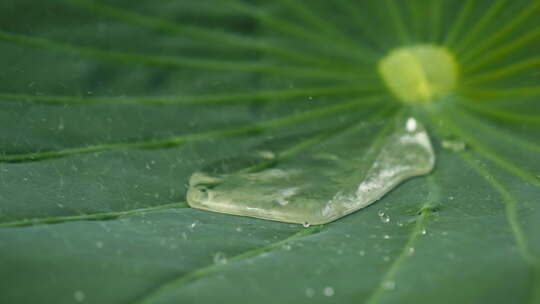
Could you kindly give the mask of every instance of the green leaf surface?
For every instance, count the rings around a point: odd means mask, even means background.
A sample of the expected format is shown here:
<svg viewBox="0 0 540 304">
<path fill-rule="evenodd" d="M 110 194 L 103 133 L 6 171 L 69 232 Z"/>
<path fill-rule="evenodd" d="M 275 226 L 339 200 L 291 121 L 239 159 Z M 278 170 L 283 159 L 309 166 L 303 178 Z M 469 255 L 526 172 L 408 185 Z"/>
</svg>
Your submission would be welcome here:
<svg viewBox="0 0 540 304">
<path fill-rule="evenodd" d="M 0 247 L 1 303 L 531 303 L 540 303 L 540 34 L 540 0 L 385 1 L 321 0 L 186 0 L 138 1 L 116 0 L 8 0 L 0 2 Z M 362 129 L 363 154 L 390 133 L 384 130 L 399 118 L 413 116 L 426 126 L 434 145 L 438 163 L 432 174 L 403 183 L 375 204 L 329 224 L 310 227 L 195 210 L 186 205 L 187 182 L 194 172 L 235 163 L 244 167 L 258 150 L 268 149 L 291 162 L 303 162 L 302 145 L 345 147 L 347 125 Z M 408 105 L 394 98 L 377 73 L 377 62 L 395 48 L 431 43 L 449 48 L 460 67 L 458 85 L 449 96 L 428 104 Z M 466 149 L 445 149 L 449 142 L 463 143 Z"/>
</svg>

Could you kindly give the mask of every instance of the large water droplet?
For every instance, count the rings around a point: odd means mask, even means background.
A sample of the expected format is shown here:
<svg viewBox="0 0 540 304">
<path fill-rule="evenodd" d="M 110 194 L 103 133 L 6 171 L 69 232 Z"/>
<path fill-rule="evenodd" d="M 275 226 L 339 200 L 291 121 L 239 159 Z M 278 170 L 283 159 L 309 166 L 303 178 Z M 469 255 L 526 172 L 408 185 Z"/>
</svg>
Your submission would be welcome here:
<svg viewBox="0 0 540 304">
<path fill-rule="evenodd" d="M 328 223 L 367 206 L 378 200 L 388 192 L 408 178 L 426 174 L 433 169 L 435 158 L 430 140 L 426 131 L 420 122 L 413 118 L 409 118 L 400 123 L 394 132 L 386 136 L 384 140 L 377 145 L 371 144 L 369 135 L 374 133 L 364 134 L 353 128 L 340 137 L 303 150 L 298 156 L 281 160 L 278 153 L 275 159 L 269 160 L 258 153 L 259 163 L 253 163 L 247 168 L 237 168 L 228 172 L 222 172 L 217 168 L 204 172 L 195 172 L 190 179 L 187 200 L 191 207 L 207 210 L 231 214 L 302 224 L 306 226 Z M 391 219 L 384 214 L 380 217 L 383 222 L 387 222 Z"/>
</svg>

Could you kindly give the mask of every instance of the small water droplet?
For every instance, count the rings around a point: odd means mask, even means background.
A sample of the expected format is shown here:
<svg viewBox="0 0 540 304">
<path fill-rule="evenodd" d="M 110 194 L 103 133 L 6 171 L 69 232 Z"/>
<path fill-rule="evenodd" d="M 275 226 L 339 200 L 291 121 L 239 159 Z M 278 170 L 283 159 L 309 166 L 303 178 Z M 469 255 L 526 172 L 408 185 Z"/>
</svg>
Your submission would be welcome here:
<svg viewBox="0 0 540 304">
<path fill-rule="evenodd" d="M 103 248 L 104 244 L 102 241 L 97 241 L 95 244 L 97 248 Z"/>
<path fill-rule="evenodd" d="M 226 264 L 228 262 L 226 257 L 225 253 L 221 252 L 217 252 L 216 254 L 215 252 L 213 259 L 215 264 Z"/>
<path fill-rule="evenodd" d="M 426 235 L 427 234 L 427 230 L 424 228 L 422 228 L 421 233 L 422 235 Z"/>
<path fill-rule="evenodd" d="M 365 254 L 366 254 L 364 250 L 361 250 L 357 253 L 361 256 L 365 256 Z"/>
<path fill-rule="evenodd" d="M 60 118 L 58 126 L 58 130 L 60 131 L 64 130 L 65 127 L 63 118 Z"/>
<path fill-rule="evenodd" d="M 324 288 L 323 293 L 325 296 L 329 297 L 333 296 L 335 292 L 333 288 L 329 286 Z"/>
<path fill-rule="evenodd" d="M 383 259 L 383 261 L 387 262 L 390 261 L 390 257 L 388 256 L 384 256 Z"/>
<path fill-rule="evenodd" d="M 242 232 L 244 230 L 240 227 L 237 227 L 235 230 L 238 232 Z"/>
<path fill-rule="evenodd" d="M 407 253 L 409 256 L 414 254 L 415 250 L 415 248 L 413 247 L 408 247 L 407 249 Z"/>
<path fill-rule="evenodd" d="M 271 160 L 276 158 L 276 154 L 274 152 L 266 150 L 262 150 L 264 151 L 257 151 L 257 155 L 262 158 L 265 159 Z"/>
<path fill-rule="evenodd" d="M 389 239 L 392 237 L 389 235 L 384 235 L 383 238 L 385 239 Z"/>
<path fill-rule="evenodd" d="M 86 296 L 84 292 L 80 290 L 76 290 L 78 291 L 75 291 L 73 297 L 74 295 L 74 299 L 78 302 L 83 302 L 85 300 Z"/>
<path fill-rule="evenodd" d="M 285 244 L 281 247 L 285 250 L 290 251 L 292 248 L 293 247 L 289 244 Z"/>
<path fill-rule="evenodd" d="M 396 285 L 395 281 L 391 280 L 387 280 L 383 282 L 383 288 L 386 290 L 394 290 Z"/>
<path fill-rule="evenodd" d="M 457 140 L 451 139 L 445 139 L 447 140 L 443 140 L 441 144 L 444 149 L 454 152 L 461 152 L 465 150 L 466 150 L 467 147 L 465 142 Z"/>
<path fill-rule="evenodd" d="M 194 229 L 196 227 L 197 223 L 198 222 L 194 222 L 192 223 L 191 223 L 189 227 L 191 228 L 189 229 Z"/>
<path fill-rule="evenodd" d="M 304 222 L 303 225 L 303 227 L 307 228 L 311 226 L 312 225 L 308 222 Z"/>
<path fill-rule="evenodd" d="M 310 298 L 314 296 L 315 294 L 315 290 L 312 288 L 306 288 L 305 292 L 306 296 Z"/>
</svg>

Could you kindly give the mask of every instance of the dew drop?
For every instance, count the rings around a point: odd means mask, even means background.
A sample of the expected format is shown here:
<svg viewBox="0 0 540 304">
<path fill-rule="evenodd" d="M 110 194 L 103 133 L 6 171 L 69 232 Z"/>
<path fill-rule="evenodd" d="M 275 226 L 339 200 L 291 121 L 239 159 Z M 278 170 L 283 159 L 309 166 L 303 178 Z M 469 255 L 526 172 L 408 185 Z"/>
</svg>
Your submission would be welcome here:
<svg viewBox="0 0 540 304">
<path fill-rule="evenodd" d="M 238 232 L 242 232 L 244 230 L 240 227 L 237 227 L 235 230 Z"/>
<path fill-rule="evenodd" d="M 386 239 L 390 239 L 391 238 L 390 235 L 384 235 L 383 238 Z"/>
<path fill-rule="evenodd" d="M 306 288 L 305 293 L 307 297 L 312 298 L 315 294 L 315 290 L 312 288 Z"/>
<path fill-rule="evenodd" d="M 361 256 L 365 256 L 365 254 L 366 254 L 364 250 L 361 250 L 357 253 Z"/>
<path fill-rule="evenodd" d="M 97 241 L 95 244 L 97 248 L 103 248 L 104 244 L 102 241 Z"/>
<path fill-rule="evenodd" d="M 422 235 L 426 235 L 427 234 L 427 230 L 424 228 L 422 228 L 421 233 Z"/>
<path fill-rule="evenodd" d="M 76 290 L 78 291 L 75 291 L 73 296 L 76 301 L 79 302 L 83 302 L 85 300 L 86 296 L 84 292 L 80 290 Z"/>
<path fill-rule="evenodd" d="M 215 252 L 213 259 L 215 264 L 226 264 L 228 262 L 226 257 L 225 253 L 221 252 L 217 252 L 216 254 Z"/>
<path fill-rule="evenodd" d="M 324 288 L 323 293 L 325 296 L 330 297 L 334 295 L 335 293 L 334 289 L 331 287 L 329 286 Z"/>
<path fill-rule="evenodd" d="M 441 144 L 444 149 L 454 152 L 460 152 L 465 151 L 467 147 L 465 142 L 457 140 L 447 139 L 448 140 L 443 140 Z"/>
<path fill-rule="evenodd" d="M 307 228 L 311 226 L 312 225 L 308 222 L 303 222 L 303 225 L 302 223 L 303 227 Z"/>
<path fill-rule="evenodd" d="M 262 158 L 264 159 L 271 160 L 276 158 L 276 154 L 275 153 L 271 151 L 264 150 L 262 151 L 258 151 L 256 154 Z"/>
<path fill-rule="evenodd" d="M 408 247 L 407 250 L 407 254 L 410 256 L 414 254 L 415 250 L 415 248 L 413 247 Z"/>
<path fill-rule="evenodd" d="M 385 281 L 384 281 L 382 285 L 385 290 L 394 290 L 396 286 L 396 285 L 395 281 L 391 280 L 387 280 Z"/>
</svg>

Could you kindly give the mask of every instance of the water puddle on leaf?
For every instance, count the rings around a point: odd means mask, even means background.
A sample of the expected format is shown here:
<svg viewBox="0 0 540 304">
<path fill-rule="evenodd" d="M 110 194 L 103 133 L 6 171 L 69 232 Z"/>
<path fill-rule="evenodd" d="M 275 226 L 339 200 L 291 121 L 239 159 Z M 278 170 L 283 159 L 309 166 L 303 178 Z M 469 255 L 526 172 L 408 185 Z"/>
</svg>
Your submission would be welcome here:
<svg viewBox="0 0 540 304">
<path fill-rule="evenodd" d="M 303 150 L 292 157 L 286 157 L 280 160 L 280 153 L 267 151 L 255 153 L 260 159 L 259 163 L 240 169 L 225 164 L 218 169 L 194 173 L 190 178 L 187 199 L 190 207 L 224 213 L 299 224 L 306 226 L 328 223 L 372 204 L 402 182 L 412 177 L 428 174 L 434 167 L 435 157 L 429 137 L 424 127 L 415 119 L 409 118 L 399 123 L 393 132 L 385 136 L 375 144 L 369 141 L 374 137 L 373 132 L 361 133 L 354 129 L 333 139 L 328 139 Z"/>
</svg>

